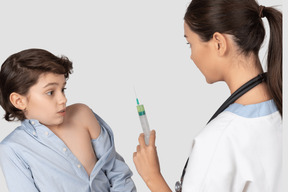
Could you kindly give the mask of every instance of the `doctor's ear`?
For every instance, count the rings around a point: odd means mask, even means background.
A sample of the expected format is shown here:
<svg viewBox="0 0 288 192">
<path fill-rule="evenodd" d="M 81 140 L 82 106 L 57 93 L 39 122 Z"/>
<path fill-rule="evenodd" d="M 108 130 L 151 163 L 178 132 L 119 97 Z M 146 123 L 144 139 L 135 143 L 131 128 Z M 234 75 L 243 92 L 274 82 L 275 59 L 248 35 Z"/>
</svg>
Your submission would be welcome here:
<svg viewBox="0 0 288 192">
<path fill-rule="evenodd" d="M 221 56 L 225 55 L 225 54 L 227 50 L 227 40 L 225 36 L 225 35 L 222 34 L 218 32 L 215 32 L 213 35 L 212 39 L 214 46 L 214 47 L 217 52 L 219 56 Z"/>
<path fill-rule="evenodd" d="M 14 93 L 11 93 L 9 98 L 11 103 L 12 103 L 14 107 L 20 110 L 25 110 L 27 105 L 27 101 L 26 97 L 17 93 L 13 92 Z"/>
</svg>

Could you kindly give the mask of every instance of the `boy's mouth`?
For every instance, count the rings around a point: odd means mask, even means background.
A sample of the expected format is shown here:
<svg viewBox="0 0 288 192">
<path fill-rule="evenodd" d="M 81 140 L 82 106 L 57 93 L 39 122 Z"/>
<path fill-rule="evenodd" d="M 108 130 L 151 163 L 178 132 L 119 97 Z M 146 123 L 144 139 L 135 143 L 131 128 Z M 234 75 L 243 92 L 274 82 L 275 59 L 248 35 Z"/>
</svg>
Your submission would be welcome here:
<svg viewBox="0 0 288 192">
<path fill-rule="evenodd" d="M 57 112 L 57 113 L 63 116 L 64 116 L 66 111 L 67 110 L 63 109 Z"/>
</svg>

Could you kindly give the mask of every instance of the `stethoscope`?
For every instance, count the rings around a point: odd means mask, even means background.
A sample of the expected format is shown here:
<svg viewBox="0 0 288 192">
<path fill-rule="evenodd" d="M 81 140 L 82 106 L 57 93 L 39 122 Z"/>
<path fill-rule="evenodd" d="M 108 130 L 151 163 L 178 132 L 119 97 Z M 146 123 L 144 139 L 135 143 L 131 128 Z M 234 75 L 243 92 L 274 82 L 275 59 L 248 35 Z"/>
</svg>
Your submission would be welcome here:
<svg viewBox="0 0 288 192">
<path fill-rule="evenodd" d="M 263 73 L 250 80 L 235 91 L 219 108 L 211 118 L 208 122 L 207 124 L 211 121 L 227 108 L 229 105 L 233 103 L 240 97 L 256 86 L 266 80 L 266 73 Z M 180 181 L 177 181 L 175 185 L 175 191 L 177 192 L 181 192 L 182 190 L 182 186 L 184 177 L 189 160 L 189 158 L 188 158 L 183 169 Z"/>
</svg>

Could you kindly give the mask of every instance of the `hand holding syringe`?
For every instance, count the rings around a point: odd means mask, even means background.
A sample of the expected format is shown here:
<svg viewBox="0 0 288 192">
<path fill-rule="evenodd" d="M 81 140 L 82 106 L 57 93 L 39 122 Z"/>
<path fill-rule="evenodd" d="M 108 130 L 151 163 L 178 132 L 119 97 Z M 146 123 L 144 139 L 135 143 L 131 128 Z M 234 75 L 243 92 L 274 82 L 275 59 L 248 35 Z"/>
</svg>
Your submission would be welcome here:
<svg viewBox="0 0 288 192">
<path fill-rule="evenodd" d="M 148 181 L 153 183 L 153 190 L 150 187 L 151 191 L 158 191 L 159 191 L 157 186 L 161 185 L 159 189 L 163 191 L 171 191 L 168 185 L 164 179 L 160 171 L 160 166 L 156 147 L 155 145 L 156 133 L 153 129 L 150 134 L 150 130 L 147 118 L 145 111 L 144 106 L 139 104 L 139 100 L 138 99 L 136 95 L 137 108 L 141 124 L 144 134 L 145 135 L 141 134 L 138 139 L 139 143 L 140 144 L 136 147 L 137 151 L 133 153 L 133 160 L 137 170 L 139 174 L 143 179 L 147 185 L 148 187 Z"/>
<path fill-rule="evenodd" d="M 143 131 L 145 138 L 145 142 L 147 146 L 149 143 L 150 130 L 146 114 L 144 107 L 144 105 L 140 105 L 137 96 L 136 96 L 137 108 L 138 113 L 140 120 Z M 135 90 L 135 95 L 136 95 L 136 91 Z"/>
</svg>

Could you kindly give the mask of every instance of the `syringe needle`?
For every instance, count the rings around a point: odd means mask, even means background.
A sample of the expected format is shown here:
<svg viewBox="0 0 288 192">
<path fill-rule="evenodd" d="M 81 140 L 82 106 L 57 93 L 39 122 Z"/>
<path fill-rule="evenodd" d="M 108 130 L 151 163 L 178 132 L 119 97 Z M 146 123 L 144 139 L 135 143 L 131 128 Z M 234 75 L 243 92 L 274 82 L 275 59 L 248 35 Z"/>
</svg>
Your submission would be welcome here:
<svg viewBox="0 0 288 192">
<path fill-rule="evenodd" d="M 137 105 L 139 105 L 139 101 L 137 96 L 135 86 L 134 87 L 134 91 L 136 99 Z"/>
</svg>

